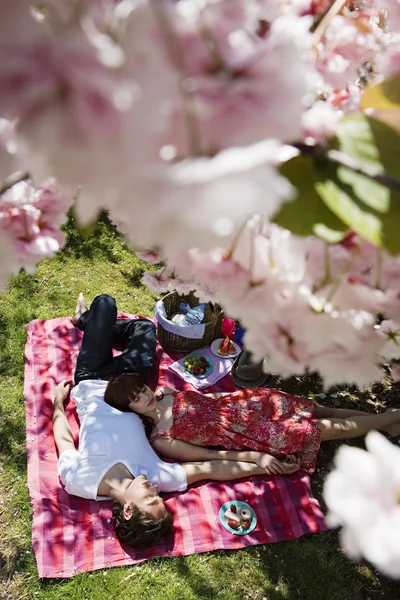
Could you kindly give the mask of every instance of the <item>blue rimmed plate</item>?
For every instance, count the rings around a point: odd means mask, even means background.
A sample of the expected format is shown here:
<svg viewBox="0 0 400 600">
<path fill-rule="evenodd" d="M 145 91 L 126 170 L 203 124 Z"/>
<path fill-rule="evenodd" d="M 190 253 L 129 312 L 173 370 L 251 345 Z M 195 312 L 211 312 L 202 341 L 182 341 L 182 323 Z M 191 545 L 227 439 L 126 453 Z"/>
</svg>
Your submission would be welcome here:
<svg viewBox="0 0 400 600">
<path fill-rule="evenodd" d="M 185 361 L 188 358 L 192 358 L 196 356 L 200 356 L 198 357 L 204 356 L 208 363 L 208 366 L 204 374 L 197 374 L 197 375 L 189 371 L 188 370 L 184 364 L 184 369 L 186 373 L 198 379 L 201 379 L 207 377 L 213 370 L 213 366 L 214 366 L 211 358 L 210 357 L 203 354 L 195 351 L 185 357 Z"/>
<path fill-rule="evenodd" d="M 234 501 L 229 501 L 222 505 L 219 512 L 219 518 L 222 525 L 229 531 L 234 534 L 239 535 L 244 535 L 249 533 L 253 531 L 256 526 L 257 522 L 257 517 L 255 511 L 246 503 L 241 501 L 233 500 Z M 249 527 L 244 530 L 240 524 L 238 529 L 234 529 L 229 526 L 225 516 L 226 511 L 229 510 L 232 505 L 236 506 L 238 510 L 237 512 L 239 513 L 241 509 L 245 508 L 249 509 L 252 514 Z"/>
</svg>

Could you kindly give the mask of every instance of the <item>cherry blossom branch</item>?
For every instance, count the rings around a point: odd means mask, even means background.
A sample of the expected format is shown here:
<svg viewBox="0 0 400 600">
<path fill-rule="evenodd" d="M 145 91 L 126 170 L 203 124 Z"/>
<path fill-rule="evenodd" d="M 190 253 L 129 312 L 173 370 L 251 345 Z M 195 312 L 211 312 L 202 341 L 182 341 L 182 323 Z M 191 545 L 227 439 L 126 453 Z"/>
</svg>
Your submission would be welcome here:
<svg viewBox="0 0 400 600">
<path fill-rule="evenodd" d="M 344 7 L 348 0 L 335 0 L 335 1 L 330 8 L 325 14 L 315 29 L 314 34 L 313 45 L 316 46 L 324 34 L 331 22 L 334 18 Z"/>
<path fill-rule="evenodd" d="M 377 246 L 376 251 L 376 277 L 375 286 L 377 290 L 381 289 L 382 267 L 382 248 Z"/>
<path fill-rule="evenodd" d="M 9 176 L 0 188 L 0 195 L 4 193 L 10 189 L 16 184 L 22 181 L 24 181 L 30 178 L 30 176 L 29 172 L 25 171 L 18 171 Z"/>
<path fill-rule="evenodd" d="M 400 190 L 400 180 L 386 173 L 382 173 L 379 168 L 373 166 L 362 162 L 340 151 L 333 149 L 327 150 L 318 145 L 294 144 L 295 147 L 304 155 L 313 157 L 321 160 L 325 160 L 333 164 L 347 168 L 379 183 L 391 189 Z"/>
<path fill-rule="evenodd" d="M 353 264 L 363 245 L 361 244 L 355 248 L 341 271 L 335 281 L 334 281 L 332 286 L 324 301 L 324 308 L 331 302 L 333 298 Z"/>
<path fill-rule="evenodd" d="M 313 287 L 313 292 L 314 294 L 318 292 L 322 289 L 327 285 L 333 283 L 331 273 L 331 269 L 329 249 L 329 245 L 325 241 L 324 250 L 324 262 L 325 272 L 321 280 L 318 284 Z"/>
<path fill-rule="evenodd" d="M 246 219 L 239 228 L 233 239 L 231 246 L 225 257 L 227 259 L 232 259 L 237 245 L 247 225 L 248 221 L 248 219 Z"/>
</svg>

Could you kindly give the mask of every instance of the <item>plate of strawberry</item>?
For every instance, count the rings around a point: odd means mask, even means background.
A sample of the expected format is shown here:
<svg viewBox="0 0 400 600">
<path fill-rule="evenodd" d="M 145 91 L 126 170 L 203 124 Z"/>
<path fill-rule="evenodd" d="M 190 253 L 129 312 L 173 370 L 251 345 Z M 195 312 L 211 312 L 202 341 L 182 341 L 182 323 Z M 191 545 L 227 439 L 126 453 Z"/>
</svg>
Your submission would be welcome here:
<svg viewBox="0 0 400 600">
<path fill-rule="evenodd" d="M 257 517 L 255 512 L 247 503 L 236 500 L 227 502 L 221 506 L 219 513 L 219 518 L 222 525 L 230 532 L 237 535 L 244 535 L 253 531 L 257 523 Z"/>
<path fill-rule="evenodd" d="M 213 365 L 212 360 L 204 355 L 195 352 L 186 356 L 184 363 L 184 368 L 185 372 L 199 379 L 207 377 L 211 373 L 213 369 Z"/>
</svg>

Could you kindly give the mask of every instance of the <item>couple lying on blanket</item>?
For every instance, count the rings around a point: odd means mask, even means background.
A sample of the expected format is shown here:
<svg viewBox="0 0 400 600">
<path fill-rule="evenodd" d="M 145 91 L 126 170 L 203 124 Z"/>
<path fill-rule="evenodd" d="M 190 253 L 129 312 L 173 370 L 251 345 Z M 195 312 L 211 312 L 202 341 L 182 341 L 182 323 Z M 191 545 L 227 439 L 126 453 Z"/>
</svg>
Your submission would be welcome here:
<svg viewBox="0 0 400 600">
<path fill-rule="evenodd" d="M 362 435 L 375 428 L 394 434 L 400 433 L 400 410 L 373 415 L 353 410 L 324 408 L 311 401 L 286 394 L 273 389 L 242 390 L 226 394 L 202 394 L 192 391 L 179 392 L 165 387 L 156 397 L 147 384 L 147 375 L 155 356 L 156 337 L 154 324 L 146 319 L 125 320 L 117 319 L 117 305 L 111 296 L 104 294 L 95 298 L 89 311 L 81 294 L 78 299 L 77 310 L 72 322 L 84 332 L 75 372 L 75 386 L 72 391 L 80 421 L 79 447 L 77 451 L 63 407 L 73 382 L 64 380 L 56 388 L 53 423 L 54 436 L 59 454 L 58 472 L 67 492 L 84 498 L 102 500 L 112 498 L 116 533 L 121 542 L 134 546 L 150 546 L 168 532 L 172 520 L 158 492 L 184 491 L 188 485 L 203 479 L 223 481 L 261 474 L 289 474 L 301 469 L 309 473 L 314 471 L 321 441 L 351 438 Z M 122 355 L 112 358 L 113 342 L 123 343 L 127 346 Z M 164 462 L 157 454 L 184 462 L 180 464 Z"/>
</svg>

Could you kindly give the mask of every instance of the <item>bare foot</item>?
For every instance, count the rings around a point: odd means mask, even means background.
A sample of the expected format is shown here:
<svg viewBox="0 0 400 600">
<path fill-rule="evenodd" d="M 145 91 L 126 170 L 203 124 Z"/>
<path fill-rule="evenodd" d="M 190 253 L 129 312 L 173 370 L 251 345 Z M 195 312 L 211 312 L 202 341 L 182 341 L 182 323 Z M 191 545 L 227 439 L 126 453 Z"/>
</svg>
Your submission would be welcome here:
<svg viewBox="0 0 400 600">
<path fill-rule="evenodd" d="M 88 310 L 84 297 L 83 293 L 81 291 L 78 297 L 74 316 L 72 317 L 72 321 L 75 326 L 77 326 L 79 319 L 82 314 Z"/>
</svg>

